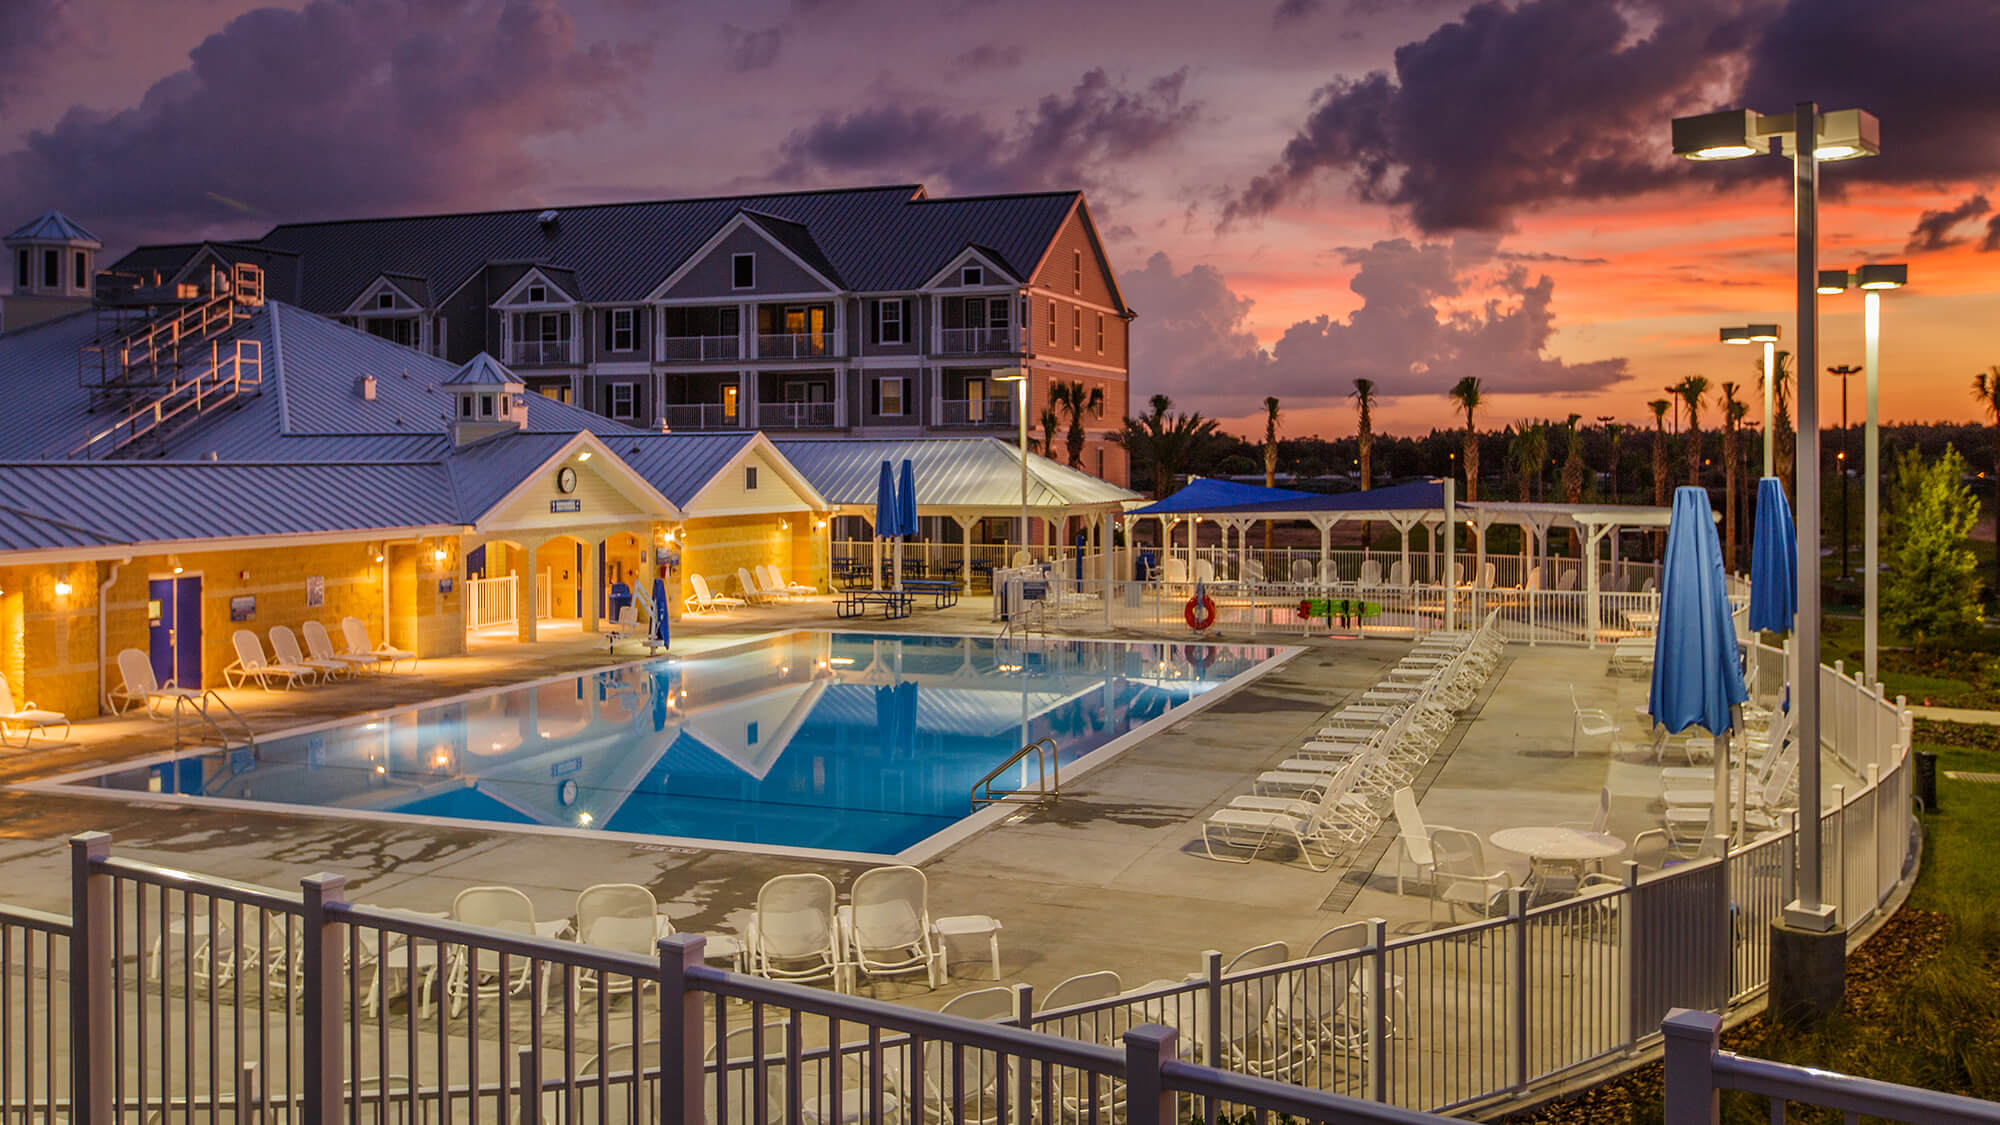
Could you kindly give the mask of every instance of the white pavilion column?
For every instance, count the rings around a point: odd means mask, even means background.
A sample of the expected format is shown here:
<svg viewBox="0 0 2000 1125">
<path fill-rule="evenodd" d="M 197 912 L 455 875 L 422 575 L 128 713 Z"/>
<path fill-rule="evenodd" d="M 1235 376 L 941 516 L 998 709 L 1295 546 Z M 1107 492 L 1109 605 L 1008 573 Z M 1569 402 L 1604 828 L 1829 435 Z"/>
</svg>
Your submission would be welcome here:
<svg viewBox="0 0 2000 1125">
<path fill-rule="evenodd" d="M 979 516 L 970 517 L 954 514 L 952 518 L 959 526 L 961 533 L 961 580 L 969 591 L 973 572 L 973 568 L 971 531 L 978 521 Z"/>
<path fill-rule="evenodd" d="M 1444 533 L 1442 573 L 1445 578 L 1441 585 L 1444 597 L 1443 627 L 1447 632 L 1455 629 L 1456 585 L 1455 562 L 1455 482 L 1447 476 L 1444 485 L 1443 510 L 1443 527 Z"/>
<path fill-rule="evenodd" d="M 1486 536 L 1492 521 L 1491 515 L 1481 510 L 1474 515 L 1475 557 L 1471 584 L 1474 594 L 1475 614 L 1479 620 L 1484 621 L 1488 594 L 1486 578 Z"/>
<path fill-rule="evenodd" d="M 1614 525 L 1595 525 L 1590 527 L 1585 542 L 1582 563 L 1586 568 L 1584 588 L 1586 592 L 1586 622 L 1587 640 L 1590 647 L 1597 647 L 1602 618 L 1601 599 L 1602 594 L 1597 559 L 1597 554 L 1602 540 Z"/>
<path fill-rule="evenodd" d="M 538 639 L 539 571 L 538 553 L 545 540 L 538 538 L 520 540 L 519 549 L 523 557 L 522 576 L 524 580 L 517 583 L 517 637 L 521 642 L 535 643 Z"/>
</svg>

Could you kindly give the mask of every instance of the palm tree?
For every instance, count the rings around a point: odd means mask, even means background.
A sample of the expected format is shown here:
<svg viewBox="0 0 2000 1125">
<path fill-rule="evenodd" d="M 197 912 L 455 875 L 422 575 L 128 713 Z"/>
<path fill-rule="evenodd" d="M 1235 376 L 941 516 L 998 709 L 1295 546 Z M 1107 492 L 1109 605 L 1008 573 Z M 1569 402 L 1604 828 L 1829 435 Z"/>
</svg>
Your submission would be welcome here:
<svg viewBox="0 0 2000 1125">
<path fill-rule="evenodd" d="M 1996 429 L 2000 431 L 2000 365 L 1995 365 L 1987 372 L 1977 373 L 1973 381 L 1973 393 L 1976 403 L 1992 416 Z M 1995 475 L 1996 489 L 2000 489 L 2000 443 L 1995 443 Z M 1996 574 L 1995 588 L 2000 590 L 2000 550 L 1996 550 L 1995 562 Z M 2000 513 L 2000 506 L 1996 506 L 1996 513 Z"/>
<path fill-rule="evenodd" d="M 1566 502 L 1572 505 L 1581 504 L 1584 498 L 1587 467 L 1585 462 L 1583 436 L 1578 423 L 1582 415 L 1570 414 L 1563 427 L 1566 444 L 1566 455 L 1562 470 L 1561 478 Z"/>
<path fill-rule="evenodd" d="M 1266 488 L 1274 488 L 1278 462 L 1278 426 L 1280 419 L 1280 400 L 1275 396 L 1267 396 L 1264 400 L 1266 415 L 1266 426 L 1263 453 L 1266 483 Z M 1264 548 L 1267 553 L 1272 549 L 1273 522 L 1267 519 L 1264 523 Z"/>
<path fill-rule="evenodd" d="M 1055 434 L 1061 422 L 1054 409 L 1046 407 L 1041 412 L 1038 422 L 1043 434 L 1039 449 L 1043 456 L 1053 459 Z"/>
<path fill-rule="evenodd" d="M 1597 420 L 1605 431 L 1607 436 L 1609 449 L 1609 475 L 1611 490 L 1611 499 L 1614 504 L 1619 503 L 1619 457 L 1618 453 L 1619 441 L 1625 427 L 1615 421 L 1614 416 L 1597 416 Z"/>
<path fill-rule="evenodd" d="M 1050 406 L 1062 412 L 1067 419 L 1066 441 L 1069 466 L 1081 469 L 1082 456 L 1086 439 L 1084 420 L 1086 414 L 1101 418 L 1104 407 L 1104 395 L 1102 387 L 1094 386 L 1086 390 L 1081 380 L 1055 381 L 1050 388 Z"/>
<path fill-rule="evenodd" d="M 1711 385 L 1706 377 L 1699 375 L 1691 375 L 1684 378 L 1675 388 L 1678 398 L 1686 406 L 1688 435 L 1687 442 L 1687 455 L 1689 471 L 1689 484 L 1698 487 L 1701 483 L 1702 441 L 1699 418 L 1699 413 Z"/>
<path fill-rule="evenodd" d="M 1349 396 L 1355 401 L 1358 414 L 1357 433 L 1360 485 L 1362 491 L 1370 491 L 1372 484 L 1372 410 L 1376 400 L 1376 385 L 1374 380 L 1367 378 L 1358 378 L 1353 381 L 1354 389 Z"/>
<path fill-rule="evenodd" d="M 1482 383 L 1479 377 L 1467 376 L 1460 379 L 1447 394 L 1464 410 L 1466 418 L 1463 459 L 1466 486 L 1464 499 L 1468 502 L 1476 501 L 1479 472 L 1479 456 L 1475 412 L 1482 400 Z"/>
<path fill-rule="evenodd" d="M 1548 438 L 1545 424 L 1523 421 L 1517 425 L 1515 435 L 1508 445 L 1508 453 L 1516 474 L 1520 501 L 1527 502 L 1534 500 L 1539 492 L 1542 474 L 1541 470 L 1548 453 Z"/>
<path fill-rule="evenodd" d="M 1153 499 L 1163 498 L 1170 489 L 1174 480 L 1192 464 L 1204 461 L 1217 435 L 1217 423 L 1198 414 L 1170 413 L 1172 402 L 1167 395 L 1153 395 L 1148 413 L 1136 418 L 1127 418 L 1113 440 L 1125 449 L 1133 466 L 1145 465 L 1150 468 Z"/>
<path fill-rule="evenodd" d="M 1666 416 L 1673 403 L 1667 399 L 1655 399 L 1647 404 L 1655 422 L 1652 459 L 1654 483 L 1654 505 L 1664 507 L 1667 501 L 1668 475 L 1668 450 L 1665 424 Z"/>
<path fill-rule="evenodd" d="M 1725 381 L 1720 384 L 1723 413 L 1723 449 L 1725 484 L 1725 556 L 1733 566 L 1740 563 L 1738 547 L 1740 452 L 1740 424 L 1747 415 L 1749 405 L 1738 398 L 1738 383 Z"/>
</svg>

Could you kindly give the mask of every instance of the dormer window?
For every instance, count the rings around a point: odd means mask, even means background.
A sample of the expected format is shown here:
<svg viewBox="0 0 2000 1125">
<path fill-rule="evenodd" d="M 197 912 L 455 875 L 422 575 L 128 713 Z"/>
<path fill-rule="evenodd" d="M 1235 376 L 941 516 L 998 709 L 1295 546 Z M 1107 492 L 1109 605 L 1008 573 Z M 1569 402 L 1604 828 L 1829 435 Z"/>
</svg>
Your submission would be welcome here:
<svg viewBox="0 0 2000 1125">
<path fill-rule="evenodd" d="M 90 284 L 88 261 L 86 253 L 82 251 L 75 251 L 73 255 L 75 286 L 80 289 L 88 288 Z"/>
<path fill-rule="evenodd" d="M 15 284 L 17 289 L 24 290 L 31 285 L 31 256 L 29 250 L 22 249 L 17 252 L 17 266 Z"/>
<path fill-rule="evenodd" d="M 501 418 L 505 419 L 510 417 L 511 413 L 511 398 L 503 394 L 499 399 L 499 413 Z"/>
<path fill-rule="evenodd" d="M 465 419 L 471 419 L 474 414 L 474 400 L 472 395 L 462 395 L 460 399 L 460 418 Z"/>
<path fill-rule="evenodd" d="M 395 299 L 393 293 L 385 291 L 378 294 L 376 300 L 376 307 L 379 309 L 393 309 L 395 306 Z"/>
<path fill-rule="evenodd" d="M 43 284 L 45 288 L 52 289 L 58 288 L 61 284 L 60 271 L 60 251 L 51 249 L 43 251 Z"/>
<path fill-rule="evenodd" d="M 755 253 L 739 253 L 732 256 L 732 287 L 737 290 L 755 288 Z"/>
<path fill-rule="evenodd" d="M 480 417 L 485 418 L 492 418 L 494 413 L 494 397 L 490 394 L 482 394 L 480 398 Z"/>
<path fill-rule="evenodd" d="M 534 304 L 547 303 L 547 288 L 542 285 L 530 285 L 527 290 L 527 302 Z"/>
<path fill-rule="evenodd" d="M 981 286 L 985 284 L 983 266 L 969 265 L 962 268 L 961 273 L 961 286 Z"/>
</svg>

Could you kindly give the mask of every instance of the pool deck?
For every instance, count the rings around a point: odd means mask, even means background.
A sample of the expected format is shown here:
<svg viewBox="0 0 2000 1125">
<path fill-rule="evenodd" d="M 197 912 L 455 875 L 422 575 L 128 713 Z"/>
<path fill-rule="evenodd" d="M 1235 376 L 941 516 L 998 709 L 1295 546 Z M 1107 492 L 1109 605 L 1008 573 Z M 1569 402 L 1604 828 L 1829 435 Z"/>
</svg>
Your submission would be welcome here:
<svg viewBox="0 0 2000 1125">
<path fill-rule="evenodd" d="M 1393 841 L 1385 830 L 1346 867 L 1315 873 L 1281 855 L 1239 865 L 1202 856 L 1199 823 L 1318 728 L 1322 716 L 1374 682 L 1408 647 L 1407 642 L 1307 639 L 1299 656 L 1066 786 L 1061 802 L 975 834 L 927 863 L 934 915 L 991 914 L 1003 920 L 1003 982 L 1025 981 L 1040 991 L 1075 973 L 1113 968 L 1128 986 L 1198 972 L 1203 950 L 1235 951 L 1279 939 L 1301 953 L 1318 933 L 1347 921 L 1381 916 L 1394 932 L 1418 932 L 1430 924 L 1427 899 L 1395 893 Z M 521 888 L 545 917 L 570 916 L 576 892 L 589 883 L 627 881 L 649 886 L 682 930 L 739 933 L 762 881 L 797 869 L 820 870 L 844 890 L 860 867 L 717 851 L 666 851 L 614 840 L 554 840 L 500 830 L 387 824 L 310 815 L 200 809 L 39 793 L 0 788 L 0 902 L 67 913 L 66 837 L 88 829 L 112 832 L 120 855 L 281 888 L 321 870 L 347 875 L 351 898 L 391 906 L 443 911 L 462 888 L 499 882 Z M 1608 650 L 1514 644 L 1417 782 L 1425 820 L 1487 833 L 1503 827 L 1590 820 L 1601 786 L 1612 792 L 1611 832 L 1625 838 L 1659 824 L 1658 773 L 1632 713 L 1645 700 L 1646 682 L 1608 673 Z M 578 635 L 536 644 L 482 643 L 472 655 L 424 661 L 419 671 L 285 693 L 229 692 L 227 698 L 259 732 L 634 659 L 643 651 L 607 657 L 602 640 Z M 688 656 L 776 630 L 823 628 L 992 635 L 986 599 L 973 597 L 951 611 L 921 611 L 909 620 L 837 622 L 823 601 L 679 625 L 673 651 Z M 130 717 L 79 723 L 67 747 L 0 753 L 0 785 L 155 753 L 171 744 L 170 725 Z M 990 985 L 982 949 L 954 949 L 949 986 L 879 985 L 874 996 L 935 1007 L 958 992 Z M 1625 729 L 1570 756 L 1570 683 L 1588 705 L 1608 708 Z M 1487 860 L 1525 875 L 1527 858 L 1493 850 Z"/>
</svg>

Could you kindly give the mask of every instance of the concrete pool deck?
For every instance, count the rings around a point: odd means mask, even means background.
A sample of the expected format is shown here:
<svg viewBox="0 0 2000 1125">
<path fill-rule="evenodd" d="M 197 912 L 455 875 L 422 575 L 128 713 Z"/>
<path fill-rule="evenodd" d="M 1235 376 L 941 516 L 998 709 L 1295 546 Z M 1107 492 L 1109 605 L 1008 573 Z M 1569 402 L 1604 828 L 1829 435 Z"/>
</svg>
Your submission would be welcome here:
<svg viewBox="0 0 2000 1125">
<path fill-rule="evenodd" d="M 1311 640 L 1290 661 L 1076 781 L 1058 804 L 975 834 L 927 864 L 934 915 L 991 914 L 1003 920 L 1003 982 L 1025 981 L 1040 991 L 1075 973 L 1113 968 L 1128 985 L 1198 972 L 1203 949 L 1235 951 L 1279 939 L 1301 952 L 1319 933 L 1343 922 L 1381 916 L 1399 933 L 1427 926 L 1428 900 L 1394 893 L 1395 852 L 1385 830 L 1348 871 L 1313 872 L 1277 857 L 1230 865 L 1201 855 L 1199 823 L 1319 726 L 1320 717 L 1377 680 L 1407 642 Z M 627 881 L 649 886 L 682 930 L 739 933 L 762 881 L 787 871 L 820 870 L 844 890 L 861 865 L 809 864 L 790 858 L 660 848 L 616 840 L 554 840 L 496 829 L 421 826 L 96 799 L 0 789 L 0 902 L 67 913 L 67 836 L 94 828 L 114 833 L 116 854 L 284 889 L 319 870 L 347 875 L 351 898 L 383 905 L 442 911 L 462 888 L 500 882 L 525 891 L 545 918 L 571 915 L 577 890 L 590 883 Z M 1632 713 L 1645 696 L 1645 681 L 1609 674 L 1607 650 L 1514 644 L 1418 781 L 1424 818 L 1486 834 L 1503 827 L 1590 819 L 1601 787 L 1612 792 L 1611 832 L 1624 838 L 1658 825 L 1658 774 Z M 602 640 L 579 636 L 532 645 L 482 643 L 472 655 L 423 662 L 418 672 L 287 693 L 231 692 L 226 696 L 261 733 L 331 717 L 634 659 L 636 652 L 607 658 Z M 898 622 L 834 622 L 825 602 L 679 624 L 673 650 L 687 656 L 773 631 L 808 627 L 991 635 L 984 598 Z M 172 743 L 169 725 L 132 718 L 79 723 L 71 747 L 0 754 L 0 782 L 22 781 L 155 752 Z M 881 985 L 875 996 L 931 1006 L 988 982 L 982 949 L 953 950 L 954 979 L 937 992 L 902 984 Z M 1587 706 L 1605 706 L 1627 729 L 1614 740 L 1588 740 L 1579 756 L 1569 756 L 1571 682 Z M 1490 850 L 1488 862 L 1525 875 L 1527 858 Z"/>
</svg>

